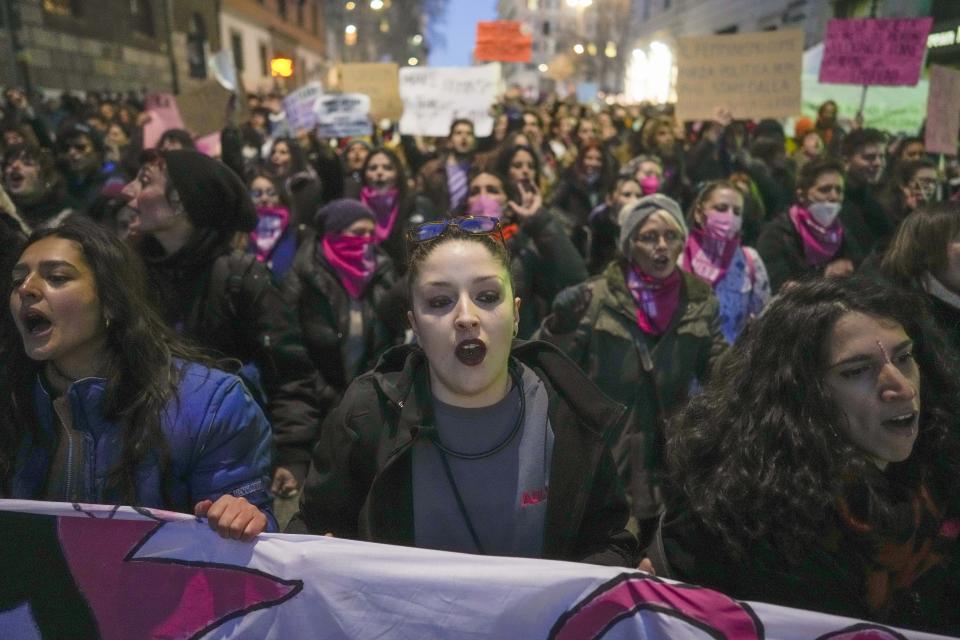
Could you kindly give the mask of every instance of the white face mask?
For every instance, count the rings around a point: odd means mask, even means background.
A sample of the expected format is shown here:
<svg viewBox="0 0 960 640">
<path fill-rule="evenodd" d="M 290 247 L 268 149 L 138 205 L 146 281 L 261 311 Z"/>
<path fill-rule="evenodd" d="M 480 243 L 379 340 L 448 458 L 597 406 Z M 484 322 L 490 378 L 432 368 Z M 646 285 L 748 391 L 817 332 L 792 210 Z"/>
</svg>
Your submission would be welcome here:
<svg viewBox="0 0 960 640">
<path fill-rule="evenodd" d="M 830 227 L 836 219 L 841 209 L 841 203 L 837 202 L 818 202 L 809 205 L 808 210 L 816 222 L 823 227 Z"/>
</svg>

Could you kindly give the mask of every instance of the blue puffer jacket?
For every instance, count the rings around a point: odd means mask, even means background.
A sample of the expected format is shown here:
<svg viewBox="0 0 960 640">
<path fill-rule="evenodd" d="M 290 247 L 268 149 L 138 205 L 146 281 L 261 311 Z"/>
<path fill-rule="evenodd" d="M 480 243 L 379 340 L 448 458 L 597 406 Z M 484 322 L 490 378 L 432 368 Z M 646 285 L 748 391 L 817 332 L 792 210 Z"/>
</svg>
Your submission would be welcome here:
<svg viewBox="0 0 960 640">
<path fill-rule="evenodd" d="M 268 517 L 268 531 L 275 531 L 277 527 L 271 511 L 268 479 L 271 435 L 269 423 L 238 377 L 193 363 L 184 363 L 178 391 L 179 398 L 170 401 L 164 412 L 162 430 L 168 444 L 171 461 L 168 504 L 162 498 L 160 475 L 156 457 L 150 454 L 138 469 L 136 481 L 137 505 L 192 513 L 194 504 L 204 499 L 215 500 L 225 493 L 243 497 L 260 508 Z M 100 378 L 86 378 L 73 383 L 68 391 L 74 428 L 84 433 L 87 456 L 84 478 L 80 478 L 82 500 L 91 503 L 116 504 L 120 497 L 106 486 L 106 476 L 120 458 L 121 432 L 119 426 L 103 417 L 101 410 L 106 381 Z M 11 487 L 12 498 L 41 499 L 54 453 L 52 449 L 36 445 L 29 436 L 21 446 Z M 49 441 L 56 442 L 58 423 L 51 398 L 38 377 L 33 390 L 40 431 L 49 436 Z"/>
</svg>

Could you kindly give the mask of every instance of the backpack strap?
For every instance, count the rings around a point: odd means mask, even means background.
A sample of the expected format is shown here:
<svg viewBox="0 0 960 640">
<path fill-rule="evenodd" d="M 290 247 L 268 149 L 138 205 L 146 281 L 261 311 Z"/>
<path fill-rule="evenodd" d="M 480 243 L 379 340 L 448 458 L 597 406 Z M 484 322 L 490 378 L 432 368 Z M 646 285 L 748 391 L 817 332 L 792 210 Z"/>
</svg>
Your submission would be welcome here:
<svg viewBox="0 0 960 640">
<path fill-rule="evenodd" d="M 750 250 L 746 247 L 742 247 L 742 252 L 743 252 L 746 264 L 748 276 L 751 283 L 751 291 L 756 283 L 756 271 L 755 260 Z"/>
</svg>

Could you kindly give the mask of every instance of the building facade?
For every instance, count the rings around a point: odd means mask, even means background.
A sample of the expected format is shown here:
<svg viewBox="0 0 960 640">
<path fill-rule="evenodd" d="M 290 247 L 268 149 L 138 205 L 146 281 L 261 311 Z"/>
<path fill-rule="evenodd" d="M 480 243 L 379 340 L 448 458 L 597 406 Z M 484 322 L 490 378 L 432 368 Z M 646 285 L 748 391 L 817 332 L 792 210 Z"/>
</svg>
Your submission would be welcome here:
<svg viewBox="0 0 960 640">
<path fill-rule="evenodd" d="M 231 49 L 238 72 L 247 91 L 266 91 L 279 84 L 288 89 L 316 80 L 322 80 L 327 70 L 327 58 L 325 54 L 325 29 L 324 0 L 221 0 L 220 25 L 220 37 L 225 46 Z M 270 62 L 273 58 L 287 58 L 293 61 L 293 76 L 282 80 L 272 77 Z"/>
</svg>

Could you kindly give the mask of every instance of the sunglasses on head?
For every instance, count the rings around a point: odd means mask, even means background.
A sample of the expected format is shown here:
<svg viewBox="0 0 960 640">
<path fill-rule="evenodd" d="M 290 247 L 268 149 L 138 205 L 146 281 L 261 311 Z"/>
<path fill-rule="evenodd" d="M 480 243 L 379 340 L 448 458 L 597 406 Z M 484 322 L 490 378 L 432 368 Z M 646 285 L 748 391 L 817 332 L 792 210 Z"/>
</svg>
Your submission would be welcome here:
<svg viewBox="0 0 960 640">
<path fill-rule="evenodd" d="M 433 240 L 447 233 L 450 228 L 456 228 L 469 235 L 491 235 L 498 237 L 500 241 L 504 243 L 500 219 L 486 216 L 467 216 L 435 222 L 428 222 L 420 225 L 408 231 L 407 236 L 410 242 L 416 244 Z"/>
</svg>

